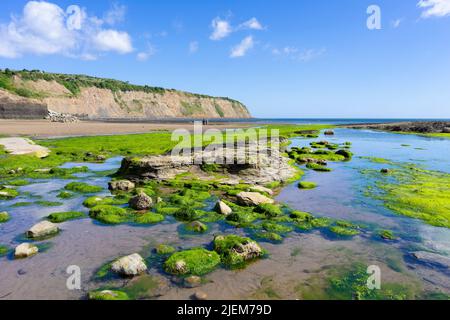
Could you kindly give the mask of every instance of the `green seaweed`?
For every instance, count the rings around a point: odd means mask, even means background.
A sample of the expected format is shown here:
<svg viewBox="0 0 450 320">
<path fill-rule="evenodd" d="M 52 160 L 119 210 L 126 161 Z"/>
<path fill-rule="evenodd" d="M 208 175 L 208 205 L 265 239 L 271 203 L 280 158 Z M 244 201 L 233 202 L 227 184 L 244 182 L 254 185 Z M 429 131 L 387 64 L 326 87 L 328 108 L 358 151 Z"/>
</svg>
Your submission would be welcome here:
<svg viewBox="0 0 450 320">
<path fill-rule="evenodd" d="M 102 187 L 90 185 L 82 182 L 72 182 L 68 184 L 64 187 L 67 190 L 80 193 L 95 193 L 100 192 L 104 189 Z"/>
<path fill-rule="evenodd" d="M 47 218 L 50 221 L 54 223 L 61 223 L 67 221 L 81 218 L 85 217 L 85 213 L 81 212 L 77 212 L 71 211 L 69 212 L 58 212 L 50 214 Z"/>
<path fill-rule="evenodd" d="M 176 252 L 169 257 L 164 264 L 164 270 L 170 274 L 181 275 L 185 276 L 188 275 L 196 275 L 200 276 L 208 273 L 214 270 L 220 263 L 220 258 L 219 254 L 214 251 L 209 251 L 203 248 L 194 248 L 188 250 Z"/>
<path fill-rule="evenodd" d="M 304 181 L 301 181 L 300 183 L 299 181 L 298 188 L 303 189 L 313 189 L 317 187 L 317 183 Z"/>
</svg>

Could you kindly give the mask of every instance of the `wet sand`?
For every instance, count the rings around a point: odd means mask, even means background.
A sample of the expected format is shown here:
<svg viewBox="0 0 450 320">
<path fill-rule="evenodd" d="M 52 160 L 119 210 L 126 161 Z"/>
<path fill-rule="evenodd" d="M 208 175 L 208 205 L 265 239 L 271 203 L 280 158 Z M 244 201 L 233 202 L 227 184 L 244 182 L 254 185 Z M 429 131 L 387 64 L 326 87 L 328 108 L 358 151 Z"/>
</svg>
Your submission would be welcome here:
<svg viewBox="0 0 450 320">
<path fill-rule="evenodd" d="M 0 119 L 0 135 L 15 136 L 27 136 L 39 138 L 75 136 L 94 135 L 132 134 L 139 133 L 145 133 L 153 131 L 157 131 L 181 129 L 193 130 L 193 123 L 187 122 L 160 123 L 154 122 L 149 123 L 139 122 L 111 122 L 89 121 L 82 121 L 75 123 L 61 123 L 51 122 L 47 120 L 8 120 Z M 215 123 L 210 121 L 210 125 L 203 127 L 209 129 L 215 128 L 219 129 L 236 128 L 243 128 L 253 126 L 256 124 L 241 122 L 225 122 Z"/>
</svg>

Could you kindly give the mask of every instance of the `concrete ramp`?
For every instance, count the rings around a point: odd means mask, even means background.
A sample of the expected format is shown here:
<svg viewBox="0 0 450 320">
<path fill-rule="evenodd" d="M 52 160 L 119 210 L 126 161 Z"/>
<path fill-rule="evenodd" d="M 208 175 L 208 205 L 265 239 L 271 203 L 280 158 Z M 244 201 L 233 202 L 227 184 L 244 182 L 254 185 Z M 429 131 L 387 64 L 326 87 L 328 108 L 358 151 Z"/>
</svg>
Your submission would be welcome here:
<svg viewBox="0 0 450 320">
<path fill-rule="evenodd" d="M 3 145 L 7 152 L 13 155 L 24 155 L 28 154 L 32 155 L 33 154 L 40 158 L 48 156 L 50 152 L 48 148 L 38 145 L 37 145 L 32 141 L 30 139 L 17 137 L 12 137 L 10 138 L 0 138 L 0 145 Z"/>
</svg>

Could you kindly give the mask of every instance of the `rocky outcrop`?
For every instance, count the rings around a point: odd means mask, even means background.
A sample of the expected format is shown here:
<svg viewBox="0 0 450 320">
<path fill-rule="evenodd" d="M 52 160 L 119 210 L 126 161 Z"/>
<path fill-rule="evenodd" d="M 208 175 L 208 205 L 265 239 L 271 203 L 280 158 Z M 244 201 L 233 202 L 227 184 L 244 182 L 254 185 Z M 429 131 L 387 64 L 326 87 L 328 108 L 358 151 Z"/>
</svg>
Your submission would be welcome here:
<svg viewBox="0 0 450 320">
<path fill-rule="evenodd" d="M 43 102 L 36 100 L 24 98 L 14 95 L 4 90 L 0 89 L 0 119 L 44 119 L 48 114 L 47 105 Z"/>
<path fill-rule="evenodd" d="M 257 206 L 261 204 L 270 204 L 274 203 L 274 200 L 267 197 L 259 193 L 255 192 L 242 192 L 238 194 L 237 195 L 237 199 L 239 204 L 246 206 Z"/>
<path fill-rule="evenodd" d="M 143 258 L 139 254 L 135 253 L 134 254 L 127 256 L 121 258 L 117 260 L 112 264 L 111 269 L 114 272 L 124 276 L 135 276 L 140 274 L 146 271 L 147 267 Z"/>
<path fill-rule="evenodd" d="M 423 121 L 421 122 L 405 122 L 378 124 L 368 124 L 352 125 L 346 126 L 350 128 L 361 129 L 360 128 L 386 131 L 401 132 L 421 133 L 425 134 L 430 133 L 446 133 L 450 132 L 450 121 Z"/>
<path fill-rule="evenodd" d="M 109 190 L 114 191 L 129 191 L 134 189 L 135 188 L 135 184 L 132 182 L 128 180 L 116 180 L 108 183 L 108 186 Z"/>
<path fill-rule="evenodd" d="M 223 150 L 224 154 L 239 154 L 242 156 L 239 160 L 233 159 L 229 161 L 213 151 L 196 151 L 195 156 L 173 156 L 169 155 L 157 156 L 149 156 L 141 158 L 124 158 L 117 174 L 133 181 L 157 179 L 155 180 L 167 180 L 174 179 L 177 175 L 190 172 L 195 174 L 202 179 L 211 179 L 211 176 L 201 170 L 203 163 L 226 163 L 219 165 L 220 171 L 228 176 L 222 182 L 236 181 L 254 185 L 263 185 L 274 181 L 285 182 L 295 175 L 296 171 L 289 163 L 290 160 L 280 155 L 280 153 L 269 148 L 258 153 L 252 149 L 243 147 L 235 149 L 225 148 Z M 203 160 L 198 162 L 194 161 L 203 154 Z"/>
</svg>

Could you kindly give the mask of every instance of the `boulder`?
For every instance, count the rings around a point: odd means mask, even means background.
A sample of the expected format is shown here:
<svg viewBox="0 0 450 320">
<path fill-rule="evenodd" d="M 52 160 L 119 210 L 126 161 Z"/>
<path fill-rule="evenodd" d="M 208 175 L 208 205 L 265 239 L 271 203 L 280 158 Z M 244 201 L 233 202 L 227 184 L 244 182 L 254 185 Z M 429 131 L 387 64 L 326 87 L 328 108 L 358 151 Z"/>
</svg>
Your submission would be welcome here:
<svg viewBox="0 0 450 320">
<path fill-rule="evenodd" d="M 14 254 L 15 258 L 25 258 L 33 255 L 37 253 L 38 253 L 39 249 L 34 245 L 30 243 L 23 243 L 21 244 L 15 248 L 15 252 Z"/>
<path fill-rule="evenodd" d="M 270 189 L 262 186 L 254 185 L 256 186 L 251 186 L 250 190 L 253 191 L 266 193 L 270 195 L 273 195 L 273 191 Z"/>
<path fill-rule="evenodd" d="M 442 133 L 450 133 L 450 127 L 445 127 L 442 131 Z"/>
<path fill-rule="evenodd" d="M 238 203 L 242 205 L 249 206 L 257 206 L 261 204 L 265 204 L 269 203 L 270 204 L 274 203 L 274 200 L 267 197 L 259 193 L 255 192 L 240 192 L 237 196 Z"/>
<path fill-rule="evenodd" d="M 450 269 L 450 257 L 445 256 L 434 253 L 422 251 L 417 251 L 419 252 L 413 252 L 412 255 L 414 258 L 423 263 L 433 266 L 440 267 L 438 268 Z"/>
<path fill-rule="evenodd" d="M 109 190 L 114 191 L 129 191 L 134 189 L 135 188 L 135 184 L 132 182 L 128 180 L 115 180 L 117 181 L 112 181 L 108 183 L 108 186 Z"/>
<path fill-rule="evenodd" d="M 384 174 L 387 174 L 391 171 L 389 169 L 385 168 L 381 169 L 380 172 Z"/>
<path fill-rule="evenodd" d="M 324 135 L 329 135 L 330 136 L 335 134 L 334 131 L 330 130 L 328 130 L 324 132 Z"/>
<path fill-rule="evenodd" d="M 216 212 L 218 212 L 220 214 L 227 216 L 232 213 L 232 209 L 225 203 L 222 201 L 218 201 L 215 207 Z"/>
<path fill-rule="evenodd" d="M 143 192 L 140 192 L 138 195 L 130 199 L 129 202 L 130 207 L 136 210 L 146 210 L 151 208 L 153 204 L 152 198 Z"/>
<path fill-rule="evenodd" d="M 39 223 L 30 228 L 27 232 L 27 237 L 32 238 L 38 238 L 47 236 L 58 233 L 59 229 L 56 224 L 53 223 L 48 221 L 43 221 Z"/>
<path fill-rule="evenodd" d="M 135 253 L 134 254 L 123 257 L 117 260 L 112 264 L 111 269 L 114 272 L 120 274 L 124 276 L 135 276 L 140 274 L 146 271 L 147 267 L 143 258 L 139 254 Z"/>
</svg>

